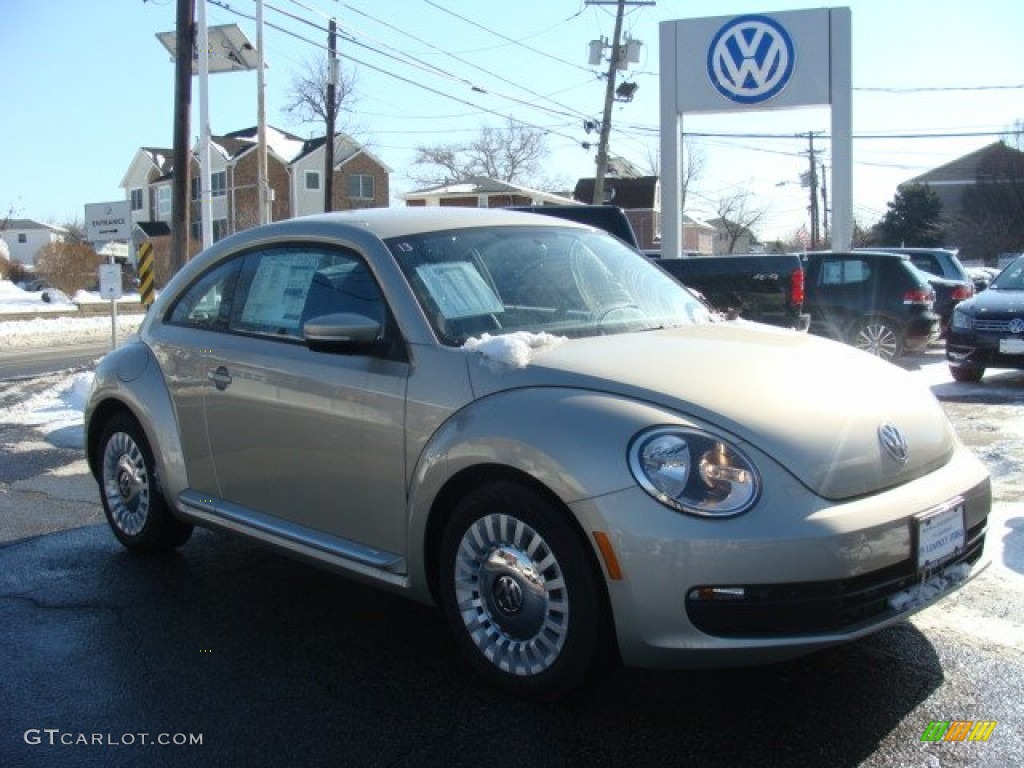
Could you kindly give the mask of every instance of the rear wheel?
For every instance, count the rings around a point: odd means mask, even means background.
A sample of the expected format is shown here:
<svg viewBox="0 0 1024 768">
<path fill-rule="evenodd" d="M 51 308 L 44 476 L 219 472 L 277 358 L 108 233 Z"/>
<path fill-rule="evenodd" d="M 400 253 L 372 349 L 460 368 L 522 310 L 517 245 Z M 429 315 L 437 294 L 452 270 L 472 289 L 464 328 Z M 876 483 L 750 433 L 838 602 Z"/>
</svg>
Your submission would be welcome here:
<svg viewBox="0 0 1024 768">
<path fill-rule="evenodd" d="M 118 540 L 129 549 L 154 552 L 172 549 L 184 543 L 192 533 L 193 526 L 174 517 L 156 485 L 153 454 L 140 427 L 135 420 L 123 413 L 113 417 L 104 429 L 98 447 L 101 499 L 108 522 Z"/>
<path fill-rule="evenodd" d="M 445 530 L 440 561 L 441 601 L 457 643 L 472 665 L 491 682 L 508 691 L 535 698 L 550 699 L 565 694 L 586 678 L 600 647 L 601 604 L 599 583 L 582 539 L 555 505 L 529 488 L 510 482 L 499 482 L 475 489 L 458 504 Z"/>
<path fill-rule="evenodd" d="M 900 329 L 893 323 L 883 318 L 873 317 L 862 323 L 854 332 L 852 342 L 853 346 L 887 361 L 891 361 L 901 355 L 903 351 L 902 337 Z"/>
<path fill-rule="evenodd" d="M 950 371 L 951 375 L 954 380 L 960 382 L 977 382 L 981 380 L 985 372 L 985 368 L 977 366 L 954 366 L 950 365 Z"/>
</svg>

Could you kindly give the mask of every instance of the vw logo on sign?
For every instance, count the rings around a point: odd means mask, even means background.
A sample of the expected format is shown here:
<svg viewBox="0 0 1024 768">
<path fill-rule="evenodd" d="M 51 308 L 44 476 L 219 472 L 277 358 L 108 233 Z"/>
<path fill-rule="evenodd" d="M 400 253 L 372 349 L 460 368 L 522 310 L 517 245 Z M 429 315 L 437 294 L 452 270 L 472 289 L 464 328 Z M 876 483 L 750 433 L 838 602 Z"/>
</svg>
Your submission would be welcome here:
<svg viewBox="0 0 1024 768">
<path fill-rule="evenodd" d="M 792 39 L 781 25 L 769 17 L 757 15 L 749 15 L 732 19 L 719 30 L 712 41 L 708 52 L 707 67 L 709 76 L 715 88 L 727 98 L 737 103 L 749 105 L 768 101 L 780 93 L 789 82 L 795 66 L 795 49 Z"/>
<path fill-rule="evenodd" d="M 1020 333 L 1024 333 L 1024 319 L 1020 318 L 1015 318 L 1010 321 L 1008 328 L 1010 332 L 1016 334 Z"/>
</svg>

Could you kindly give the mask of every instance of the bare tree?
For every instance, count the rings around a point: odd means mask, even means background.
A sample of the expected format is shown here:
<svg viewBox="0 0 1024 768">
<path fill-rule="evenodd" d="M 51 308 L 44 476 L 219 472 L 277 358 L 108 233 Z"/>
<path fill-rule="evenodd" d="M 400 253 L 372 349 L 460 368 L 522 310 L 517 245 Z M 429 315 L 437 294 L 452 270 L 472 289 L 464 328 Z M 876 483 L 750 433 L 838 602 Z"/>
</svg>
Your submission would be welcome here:
<svg viewBox="0 0 1024 768">
<path fill-rule="evenodd" d="M 341 116 L 343 105 L 350 113 L 356 102 L 357 77 L 354 70 L 350 68 L 340 69 L 339 83 L 336 83 L 334 104 L 329 106 L 327 96 L 327 87 L 329 76 L 329 65 L 326 58 L 315 58 L 306 60 L 298 72 L 294 75 L 288 92 L 289 98 L 282 109 L 289 116 L 304 124 L 316 123 L 326 125 L 328 121 L 329 109 L 333 108 L 335 121 Z"/>
<path fill-rule="evenodd" d="M 686 211 L 687 192 L 693 188 L 702 176 L 706 167 L 706 156 L 703 150 L 687 137 L 684 141 L 685 148 L 680 183 L 680 210 Z M 646 170 L 652 175 L 658 176 L 664 181 L 664 176 L 661 167 L 660 149 L 656 150 L 649 148 L 646 166 Z"/>
<path fill-rule="evenodd" d="M 739 240 L 744 236 L 748 236 L 752 242 L 757 241 L 753 230 L 767 215 L 767 208 L 754 204 L 752 192 L 742 191 L 720 198 L 718 202 L 716 211 L 719 219 L 716 223 L 719 229 L 724 232 L 727 244 L 727 253 L 733 253 Z"/>
<path fill-rule="evenodd" d="M 36 272 L 45 277 L 57 288 L 69 295 L 80 289 L 90 287 L 96 282 L 98 266 L 104 260 L 88 245 L 65 240 L 49 243 L 40 250 L 36 260 Z"/>
<path fill-rule="evenodd" d="M 476 138 L 467 143 L 417 147 L 413 165 L 420 170 L 409 173 L 409 177 L 416 183 L 426 187 L 453 183 L 477 176 L 483 176 L 505 182 L 529 186 L 542 184 L 543 160 L 547 157 L 546 136 L 544 131 L 526 126 L 509 118 L 504 127 L 483 126 Z"/>
</svg>

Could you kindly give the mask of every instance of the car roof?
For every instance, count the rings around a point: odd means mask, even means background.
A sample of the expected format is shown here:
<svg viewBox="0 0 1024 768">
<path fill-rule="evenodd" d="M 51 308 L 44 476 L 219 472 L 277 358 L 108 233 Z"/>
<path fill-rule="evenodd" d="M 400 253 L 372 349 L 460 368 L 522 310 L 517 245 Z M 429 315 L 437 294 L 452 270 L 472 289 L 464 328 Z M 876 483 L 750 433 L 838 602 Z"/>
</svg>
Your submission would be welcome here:
<svg viewBox="0 0 1024 768">
<path fill-rule="evenodd" d="M 803 254 L 807 256 L 865 256 L 865 255 L 899 260 L 904 261 L 911 261 L 908 254 L 890 251 L 867 249 L 854 249 L 850 251 L 833 251 L 829 250 L 821 251 L 809 251 Z"/>
<path fill-rule="evenodd" d="M 406 235 L 470 227 L 510 225 L 584 228 L 593 229 L 582 225 L 537 214 L 512 211 L 504 209 L 468 208 L 435 206 L 371 208 L 313 215 L 290 220 L 294 222 L 339 223 L 360 227 L 383 239 Z"/>
</svg>

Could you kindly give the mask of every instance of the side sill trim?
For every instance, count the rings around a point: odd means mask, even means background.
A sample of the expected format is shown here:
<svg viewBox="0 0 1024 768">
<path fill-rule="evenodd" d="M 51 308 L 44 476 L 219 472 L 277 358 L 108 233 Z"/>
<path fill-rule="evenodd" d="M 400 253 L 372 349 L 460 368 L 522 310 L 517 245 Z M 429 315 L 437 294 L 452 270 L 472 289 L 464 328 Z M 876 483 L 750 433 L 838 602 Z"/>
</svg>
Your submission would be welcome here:
<svg viewBox="0 0 1024 768">
<path fill-rule="evenodd" d="M 407 565 L 405 558 L 397 554 L 367 547 L 350 540 L 301 527 L 188 488 L 178 496 L 185 515 L 198 523 L 235 532 L 333 566 L 345 571 L 354 571 L 399 586 L 406 586 Z"/>
</svg>

